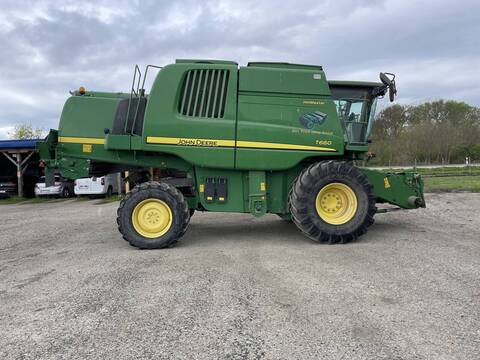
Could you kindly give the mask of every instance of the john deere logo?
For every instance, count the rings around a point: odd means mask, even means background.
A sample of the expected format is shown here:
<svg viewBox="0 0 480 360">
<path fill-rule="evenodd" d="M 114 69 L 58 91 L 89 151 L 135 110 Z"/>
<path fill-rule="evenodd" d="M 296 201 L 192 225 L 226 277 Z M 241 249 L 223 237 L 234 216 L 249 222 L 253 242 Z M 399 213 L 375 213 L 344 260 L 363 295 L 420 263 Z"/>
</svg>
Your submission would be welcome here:
<svg viewBox="0 0 480 360">
<path fill-rule="evenodd" d="M 315 125 L 320 125 L 324 123 L 327 117 L 327 114 L 317 111 L 315 112 L 309 113 L 302 115 L 299 119 L 300 124 L 304 127 L 308 129 L 312 129 Z"/>
</svg>

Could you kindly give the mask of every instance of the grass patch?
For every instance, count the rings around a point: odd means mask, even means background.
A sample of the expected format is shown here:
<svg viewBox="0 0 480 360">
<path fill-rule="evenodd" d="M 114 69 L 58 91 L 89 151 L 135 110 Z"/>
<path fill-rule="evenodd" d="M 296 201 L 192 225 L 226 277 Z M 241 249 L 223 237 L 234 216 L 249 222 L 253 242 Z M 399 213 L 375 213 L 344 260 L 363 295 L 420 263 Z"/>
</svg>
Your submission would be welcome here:
<svg viewBox="0 0 480 360">
<path fill-rule="evenodd" d="M 423 169 L 425 168 L 418 169 L 418 167 L 415 171 L 422 175 L 427 176 L 429 175 L 434 176 L 441 176 L 464 175 L 480 175 L 480 167 L 474 166 L 476 167 L 448 167 L 429 169 Z M 414 169 L 408 169 L 411 171 Z"/>
<path fill-rule="evenodd" d="M 445 176 L 444 177 L 438 176 L 423 177 L 425 185 L 425 192 L 448 192 L 463 191 L 480 192 L 480 176 Z"/>
<path fill-rule="evenodd" d="M 4 205 L 15 204 L 27 201 L 28 200 L 27 198 L 23 198 L 15 196 L 16 197 L 11 197 L 3 199 L 4 198 L 0 199 L 0 205 Z"/>
<path fill-rule="evenodd" d="M 5 199 L 0 199 L 0 205 L 21 204 L 43 203 L 50 202 L 57 202 L 67 200 L 67 199 L 52 197 L 47 197 L 49 196 L 43 197 L 27 198 L 15 196 Z"/>
<path fill-rule="evenodd" d="M 429 168 L 416 168 L 414 171 L 413 167 L 407 167 L 400 169 L 394 168 L 396 169 L 390 169 L 386 168 L 381 171 L 388 172 L 403 172 L 401 171 L 415 172 L 420 174 L 423 176 L 441 176 L 464 175 L 480 175 L 480 166 L 471 166 L 467 167 L 463 166 L 464 167 L 451 167 Z"/>
<path fill-rule="evenodd" d="M 123 197 L 119 195 L 113 195 L 112 197 L 106 198 L 97 198 L 97 199 L 86 196 L 66 198 L 54 197 L 45 196 L 41 197 L 29 198 L 20 197 L 16 196 L 5 199 L 0 199 L 0 205 L 24 204 L 47 203 L 52 203 L 61 202 L 69 200 L 80 201 L 97 201 L 93 204 L 97 205 L 120 201 Z"/>
</svg>

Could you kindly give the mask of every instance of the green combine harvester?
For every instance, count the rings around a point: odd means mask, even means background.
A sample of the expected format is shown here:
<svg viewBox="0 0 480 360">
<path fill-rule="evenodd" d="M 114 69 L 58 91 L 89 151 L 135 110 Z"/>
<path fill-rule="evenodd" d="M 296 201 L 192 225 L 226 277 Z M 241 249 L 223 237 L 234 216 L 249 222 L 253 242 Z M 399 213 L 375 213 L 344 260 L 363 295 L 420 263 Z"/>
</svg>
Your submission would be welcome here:
<svg viewBox="0 0 480 360">
<path fill-rule="evenodd" d="M 396 93 L 394 74 L 380 73 L 380 82 L 328 81 L 321 66 L 258 62 L 239 67 L 234 61 L 179 60 L 160 69 L 148 95 L 144 88 L 148 70 L 157 67 L 148 64 L 143 76 L 136 65 L 130 94 L 87 91 L 82 87 L 65 102 L 58 130 L 51 130 L 45 141 L 38 144 L 48 184 L 52 182 L 54 173 L 73 179 L 124 171 L 129 171 L 128 180 L 137 184 L 119 204 L 117 221 L 119 231 L 130 244 L 139 248 L 163 248 L 171 245 L 185 234 L 191 217 L 195 211 L 250 213 L 257 218 L 271 212 L 294 224 L 306 235 L 317 242 L 344 243 L 363 235 L 373 223 L 378 203 L 388 203 L 404 209 L 424 208 L 423 183 L 419 175 L 414 173 L 385 173 L 355 166 L 358 161 L 368 160 L 369 137 L 373 124 L 377 98 L 388 94 L 392 102 Z"/>
</svg>

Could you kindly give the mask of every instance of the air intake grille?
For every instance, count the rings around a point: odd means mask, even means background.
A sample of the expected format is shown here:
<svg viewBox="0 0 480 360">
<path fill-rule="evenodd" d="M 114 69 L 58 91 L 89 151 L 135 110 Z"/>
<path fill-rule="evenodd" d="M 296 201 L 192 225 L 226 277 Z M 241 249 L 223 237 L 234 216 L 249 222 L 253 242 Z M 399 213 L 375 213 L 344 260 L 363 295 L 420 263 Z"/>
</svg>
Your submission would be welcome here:
<svg viewBox="0 0 480 360">
<path fill-rule="evenodd" d="M 191 70 L 187 72 L 183 84 L 179 106 L 179 112 L 185 116 L 213 118 L 223 118 L 224 114 L 228 83 L 229 70 L 211 69 L 209 70 Z"/>
</svg>

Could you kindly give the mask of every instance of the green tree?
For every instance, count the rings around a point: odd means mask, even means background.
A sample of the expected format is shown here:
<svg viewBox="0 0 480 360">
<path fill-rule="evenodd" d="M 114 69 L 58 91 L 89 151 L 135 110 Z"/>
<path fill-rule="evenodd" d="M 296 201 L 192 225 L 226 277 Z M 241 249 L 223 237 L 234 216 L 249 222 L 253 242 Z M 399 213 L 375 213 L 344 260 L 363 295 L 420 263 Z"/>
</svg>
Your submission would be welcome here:
<svg viewBox="0 0 480 360">
<path fill-rule="evenodd" d="M 412 165 L 413 163 L 436 164 L 460 163 L 465 161 L 466 156 L 470 157 L 472 161 L 479 161 L 478 149 L 480 145 L 480 108 L 469 105 L 463 102 L 439 100 L 416 105 L 405 106 L 401 105 L 395 105 L 385 108 L 377 115 L 372 134 L 373 143 L 370 149 L 377 154 L 376 163 L 380 165 Z"/>
<path fill-rule="evenodd" d="M 377 163 L 388 165 L 392 165 L 400 161 L 399 155 L 401 150 L 402 142 L 401 140 L 408 124 L 408 107 L 401 105 L 393 105 L 382 110 L 377 116 L 372 133 L 373 143 L 370 149 L 377 154 Z"/>
<path fill-rule="evenodd" d="M 36 139 L 41 138 L 43 130 L 42 128 L 35 128 L 30 124 L 15 124 L 13 132 L 9 133 L 10 138 L 15 139 Z"/>
<path fill-rule="evenodd" d="M 401 105 L 395 105 L 388 107 L 383 110 L 377 115 L 375 124 L 373 130 L 373 136 L 381 138 L 394 138 L 400 135 L 404 129 L 408 122 L 408 107 Z"/>
</svg>

